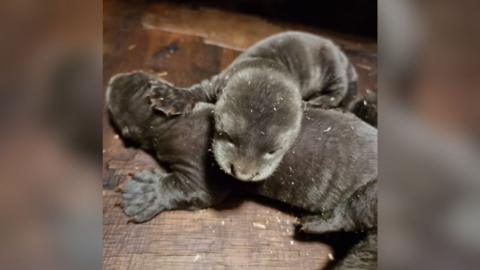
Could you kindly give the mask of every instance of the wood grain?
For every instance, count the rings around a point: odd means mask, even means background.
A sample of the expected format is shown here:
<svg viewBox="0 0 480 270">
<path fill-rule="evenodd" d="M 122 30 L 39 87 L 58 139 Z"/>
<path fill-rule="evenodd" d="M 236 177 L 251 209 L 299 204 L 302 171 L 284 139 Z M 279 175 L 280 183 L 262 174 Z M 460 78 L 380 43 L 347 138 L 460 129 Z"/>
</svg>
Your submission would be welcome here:
<svg viewBox="0 0 480 270">
<path fill-rule="evenodd" d="M 232 209 L 209 209 L 192 212 L 188 211 L 175 211 L 163 213 L 145 224 L 127 224 L 127 219 L 115 204 L 120 198 L 112 191 L 105 191 L 104 196 L 104 269 L 294 269 L 318 269 L 327 262 L 330 250 L 327 246 L 317 242 L 301 242 L 293 238 L 295 217 L 267 206 L 248 201 L 242 201 L 237 197 L 233 197 L 228 200 L 236 206 Z"/>
</svg>

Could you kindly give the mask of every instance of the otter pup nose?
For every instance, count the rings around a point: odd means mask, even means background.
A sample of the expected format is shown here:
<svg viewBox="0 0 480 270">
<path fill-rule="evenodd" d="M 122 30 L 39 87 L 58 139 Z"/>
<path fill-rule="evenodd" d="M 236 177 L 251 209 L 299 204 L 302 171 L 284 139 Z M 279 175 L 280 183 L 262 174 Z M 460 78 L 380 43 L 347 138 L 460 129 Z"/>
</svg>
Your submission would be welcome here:
<svg viewBox="0 0 480 270">
<path fill-rule="evenodd" d="M 235 165 L 232 163 L 230 167 L 231 173 L 233 176 L 240 180 L 245 181 L 254 181 L 254 179 L 252 179 L 260 173 L 257 172 L 253 172 L 250 170 L 246 169 L 241 166 Z"/>
</svg>

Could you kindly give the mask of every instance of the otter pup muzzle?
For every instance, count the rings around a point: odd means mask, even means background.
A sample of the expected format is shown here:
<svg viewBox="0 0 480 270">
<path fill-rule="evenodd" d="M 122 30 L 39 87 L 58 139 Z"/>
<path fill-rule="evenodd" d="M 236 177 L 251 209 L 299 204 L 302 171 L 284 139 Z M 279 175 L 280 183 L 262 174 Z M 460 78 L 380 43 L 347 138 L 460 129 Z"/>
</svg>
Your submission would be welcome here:
<svg viewBox="0 0 480 270">
<path fill-rule="evenodd" d="M 231 175 L 242 181 L 260 181 L 264 179 L 258 179 L 259 174 L 260 174 L 258 166 L 250 162 L 233 162 L 230 167 L 231 173 Z"/>
</svg>

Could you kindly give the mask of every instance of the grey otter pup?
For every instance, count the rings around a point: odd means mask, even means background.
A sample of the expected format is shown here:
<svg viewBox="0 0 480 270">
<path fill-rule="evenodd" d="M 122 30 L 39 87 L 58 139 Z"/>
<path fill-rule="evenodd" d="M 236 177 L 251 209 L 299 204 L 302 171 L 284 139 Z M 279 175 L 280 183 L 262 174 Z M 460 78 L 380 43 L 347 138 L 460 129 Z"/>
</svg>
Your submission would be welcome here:
<svg viewBox="0 0 480 270">
<path fill-rule="evenodd" d="M 131 140 L 146 150 L 153 151 L 159 161 L 165 164 L 170 172 L 166 175 L 153 172 L 138 172 L 128 183 L 123 194 L 124 212 L 136 222 L 145 222 L 162 211 L 176 209 L 197 209 L 212 206 L 219 203 L 233 188 L 240 187 L 254 193 L 286 203 L 312 213 L 302 221 L 302 230 L 311 233 L 322 233 L 332 231 L 367 231 L 367 237 L 356 245 L 342 262 L 359 263 L 357 269 L 371 269 L 375 264 L 376 248 L 376 200 L 368 188 L 377 176 L 377 133 L 376 129 L 352 115 L 331 110 L 307 108 L 303 115 L 303 122 L 297 138 L 273 174 L 264 181 L 252 184 L 245 183 L 233 184 L 227 175 L 222 174 L 209 151 L 210 143 L 214 130 L 214 120 L 212 116 L 213 104 L 198 103 L 190 114 L 176 117 L 168 117 L 152 108 L 151 96 L 161 97 L 160 93 L 164 93 L 172 86 L 144 73 L 118 74 L 110 81 L 107 96 L 107 105 L 113 121 L 121 132 L 123 137 Z M 355 201 L 357 197 L 364 198 L 365 204 L 347 203 Z M 348 221 L 343 224 L 337 218 L 337 213 L 339 217 L 348 216 Z M 323 223 L 332 224 L 326 227 L 318 226 Z M 325 216 L 331 212 L 330 218 Z"/>
<path fill-rule="evenodd" d="M 341 106 L 352 98 L 356 93 L 357 74 L 345 55 L 332 41 L 315 35 L 299 32 L 284 32 L 267 38 L 254 45 L 244 52 L 221 73 L 185 90 L 173 87 L 158 90 L 158 94 L 161 98 L 152 97 L 153 107 L 167 115 L 179 115 L 189 113 L 197 102 L 215 103 L 214 115 L 216 131 L 212 145 L 214 156 L 222 170 L 240 180 L 247 181 L 259 181 L 271 176 L 294 142 L 300 130 L 304 101 L 310 106 L 328 108 Z"/>
</svg>

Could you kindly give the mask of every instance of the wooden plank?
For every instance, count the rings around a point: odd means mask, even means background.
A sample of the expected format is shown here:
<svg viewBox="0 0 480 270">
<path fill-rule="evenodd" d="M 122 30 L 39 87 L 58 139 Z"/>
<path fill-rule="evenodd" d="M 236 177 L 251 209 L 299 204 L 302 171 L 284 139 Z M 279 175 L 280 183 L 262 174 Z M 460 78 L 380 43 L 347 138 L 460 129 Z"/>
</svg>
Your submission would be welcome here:
<svg viewBox="0 0 480 270">
<path fill-rule="evenodd" d="M 197 211 L 179 211 L 165 212 L 145 224 L 127 224 L 127 218 L 115 204 L 120 199 L 112 190 L 104 193 L 104 269 L 318 269 L 328 261 L 328 254 L 330 250 L 327 246 L 317 242 L 295 240 L 293 236 L 295 217 L 266 205 L 262 205 L 249 201 L 243 201 L 238 197 L 231 197 L 227 203 L 236 206 L 230 209 L 209 209 Z"/>
</svg>

